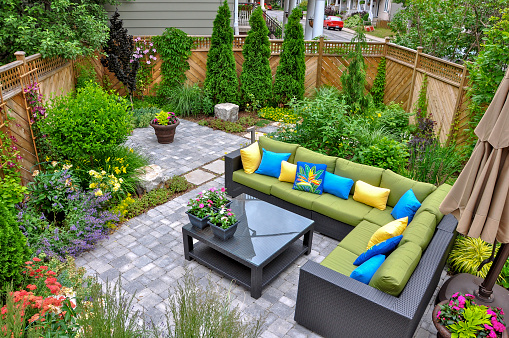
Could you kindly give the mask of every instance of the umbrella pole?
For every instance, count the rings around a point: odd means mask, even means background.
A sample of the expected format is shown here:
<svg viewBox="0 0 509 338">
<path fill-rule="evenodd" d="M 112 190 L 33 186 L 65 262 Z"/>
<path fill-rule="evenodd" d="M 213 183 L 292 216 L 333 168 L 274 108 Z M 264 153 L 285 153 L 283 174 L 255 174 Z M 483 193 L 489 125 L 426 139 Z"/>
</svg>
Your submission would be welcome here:
<svg viewBox="0 0 509 338">
<path fill-rule="evenodd" d="M 475 291 L 475 297 L 482 300 L 485 302 L 492 302 L 494 298 L 492 296 L 493 292 L 493 288 L 501 272 L 506 261 L 509 256 L 509 246 L 506 242 L 500 247 L 498 252 L 486 277 L 479 287 L 479 289 Z"/>
</svg>

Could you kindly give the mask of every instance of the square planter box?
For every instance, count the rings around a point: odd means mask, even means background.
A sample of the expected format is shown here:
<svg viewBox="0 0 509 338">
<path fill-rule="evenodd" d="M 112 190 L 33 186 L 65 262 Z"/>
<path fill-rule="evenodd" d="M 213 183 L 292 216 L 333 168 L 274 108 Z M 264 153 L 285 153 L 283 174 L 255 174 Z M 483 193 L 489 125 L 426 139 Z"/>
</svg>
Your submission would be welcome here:
<svg viewBox="0 0 509 338">
<path fill-rule="evenodd" d="M 237 229 L 239 222 L 240 221 L 238 221 L 227 229 L 225 229 L 221 228 L 210 222 L 207 223 L 211 226 L 211 227 L 213 234 L 220 239 L 224 241 L 229 239 L 232 238 Z"/>
<path fill-rule="evenodd" d="M 209 215 L 203 218 L 198 218 L 197 216 L 193 215 L 186 211 L 186 213 L 188 216 L 191 224 L 196 227 L 200 229 L 203 229 L 209 225 L 208 222 Z"/>
</svg>

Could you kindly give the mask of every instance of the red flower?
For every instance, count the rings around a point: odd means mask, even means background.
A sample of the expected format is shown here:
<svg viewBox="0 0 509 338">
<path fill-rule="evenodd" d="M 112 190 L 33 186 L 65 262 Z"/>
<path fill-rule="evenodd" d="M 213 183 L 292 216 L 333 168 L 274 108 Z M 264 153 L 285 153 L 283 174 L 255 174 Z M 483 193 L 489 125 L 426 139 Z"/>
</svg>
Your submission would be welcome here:
<svg viewBox="0 0 509 338">
<path fill-rule="evenodd" d="M 27 289 L 32 290 L 32 291 L 38 288 L 37 287 L 37 286 L 32 284 L 28 284 L 30 285 L 27 285 Z"/>
</svg>

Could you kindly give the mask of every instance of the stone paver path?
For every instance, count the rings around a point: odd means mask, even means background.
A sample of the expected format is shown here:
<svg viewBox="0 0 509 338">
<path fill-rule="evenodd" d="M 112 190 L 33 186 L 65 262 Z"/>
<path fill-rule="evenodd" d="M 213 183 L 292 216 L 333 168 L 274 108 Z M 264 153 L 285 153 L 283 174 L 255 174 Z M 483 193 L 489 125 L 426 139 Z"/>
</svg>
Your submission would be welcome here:
<svg viewBox="0 0 509 338">
<path fill-rule="evenodd" d="M 287 269 L 262 292 L 262 296 L 256 300 L 250 297 L 249 292 L 194 261 L 189 262 L 184 260 L 181 227 L 189 221 L 185 213 L 187 200 L 206 188 L 224 186 L 224 177 L 220 167 L 222 155 L 235 149 L 247 141 L 243 138 L 212 130 L 187 121 L 182 121 L 177 131 L 175 142 L 170 145 L 160 145 L 156 142 L 153 130 L 148 128 L 135 130 L 129 141 L 131 145 L 144 149 L 154 162 L 163 168 L 168 176 L 181 174 L 203 166 L 212 179 L 200 187 L 128 221 L 109 238 L 101 243 L 93 250 L 76 259 L 77 265 L 86 267 L 88 274 L 97 275 L 100 281 L 116 282 L 121 274 L 122 288 L 130 294 L 136 293 L 136 303 L 133 310 L 143 310 L 147 316 L 157 324 L 162 322 L 171 291 L 187 269 L 196 277 L 201 285 L 207 286 L 210 278 L 221 290 L 229 291 L 233 305 L 238 306 L 248 321 L 261 315 L 265 316 L 261 338 L 284 337 L 320 337 L 300 325 L 293 320 L 300 266 L 309 260 L 320 262 L 337 246 L 337 241 L 315 233 L 311 254 L 300 258 Z M 415 335 L 416 338 L 430 338 L 436 333 L 431 322 L 431 310 L 429 306 Z"/>
</svg>

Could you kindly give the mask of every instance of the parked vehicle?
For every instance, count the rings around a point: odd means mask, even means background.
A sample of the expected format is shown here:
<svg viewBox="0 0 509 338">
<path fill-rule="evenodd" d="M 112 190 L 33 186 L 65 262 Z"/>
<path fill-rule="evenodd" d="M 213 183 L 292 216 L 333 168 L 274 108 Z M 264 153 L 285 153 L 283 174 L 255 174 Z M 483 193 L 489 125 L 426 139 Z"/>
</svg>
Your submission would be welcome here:
<svg viewBox="0 0 509 338">
<path fill-rule="evenodd" d="M 340 32 L 342 29 L 344 24 L 341 18 L 340 17 L 332 16 L 326 16 L 323 23 L 323 27 L 328 29 L 329 31 L 332 27 L 332 29 L 338 29 Z"/>
</svg>

